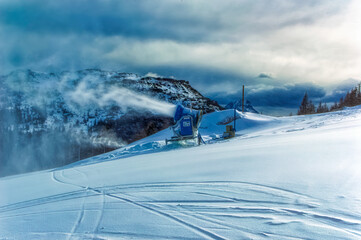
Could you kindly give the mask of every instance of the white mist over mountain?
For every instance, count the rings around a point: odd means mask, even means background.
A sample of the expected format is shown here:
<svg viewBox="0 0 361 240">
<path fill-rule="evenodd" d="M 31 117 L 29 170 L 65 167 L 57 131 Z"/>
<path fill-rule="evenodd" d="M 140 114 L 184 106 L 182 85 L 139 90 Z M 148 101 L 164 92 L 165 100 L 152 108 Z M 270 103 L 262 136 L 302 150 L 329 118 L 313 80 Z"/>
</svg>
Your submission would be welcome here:
<svg viewBox="0 0 361 240">
<path fill-rule="evenodd" d="M 175 110 L 175 105 L 173 104 L 157 100 L 148 96 L 135 92 L 125 88 L 111 86 L 107 87 L 101 84 L 95 87 L 90 85 L 86 80 L 82 80 L 77 86 L 75 90 L 67 92 L 65 96 L 67 96 L 71 102 L 76 103 L 83 107 L 86 107 L 90 105 L 94 105 L 99 107 L 103 107 L 115 104 L 121 108 L 123 112 L 127 112 L 130 109 L 144 110 L 151 111 L 152 113 L 170 117 L 172 117 Z"/>
</svg>

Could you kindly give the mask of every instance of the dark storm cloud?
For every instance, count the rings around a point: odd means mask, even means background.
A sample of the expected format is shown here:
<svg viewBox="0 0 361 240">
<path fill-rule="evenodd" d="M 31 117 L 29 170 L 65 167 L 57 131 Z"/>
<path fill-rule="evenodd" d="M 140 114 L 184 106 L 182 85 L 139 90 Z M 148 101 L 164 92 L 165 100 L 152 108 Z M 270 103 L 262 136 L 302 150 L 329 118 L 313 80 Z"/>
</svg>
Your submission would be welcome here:
<svg viewBox="0 0 361 240">
<path fill-rule="evenodd" d="M 244 37 L 242 33 L 253 34 L 298 24 L 310 24 L 326 13 L 313 14 L 324 1 L 303 1 L 301 5 L 296 2 L 285 4 L 281 1 L 262 1 L 261 5 L 250 1 L 240 1 L 232 0 L 223 2 L 215 1 L 162 1 L 158 0 L 152 1 L 141 0 L 137 1 L 119 0 L 97 0 L 87 1 L 83 0 L 75 1 L 66 0 L 58 1 L 31 0 L 25 1 L 14 1 L 3 2 L 0 9 L 0 20 L 3 24 L 17 28 L 24 31 L 57 34 L 78 34 L 82 33 L 100 35 L 119 35 L 143 39 L 151 38 L 156 39 L 170 39 L 178 41 L 225 41 L 230 40 L 237 41 Z M 307 10 L 304 14 L 291 14 L 281 18 L 280 14 L 300 8 Z M 330 7 L 327 14 L 338 11 L 336 7 Z M 279 16 L 276 20 L 275 15 Z"/>
<path fill-rule="evenodd" d="M 293 84 L 291 85 L 285 85 L 281 87 L 277 87 L 267 90 L 252 92 L 252 91 L 247 95 L 247 99 L 249 99 L 254 105 L 265 106 L 293 107 L 298 107 L 306 91 L 311 100 L 316 101 L 322 98 L 326 95 L 326 91 L 321 87 L 310 84 Z"/>
<path fill-rule="evenodd" d="M 269 48 L 276 49 L 273 45 L 264 46 L 263 38 L 274 31 L 293 26 L 311 25 L 318 20 L 334 14 L 340 11 L 339 5 L 346 2 L 339 0 L 330 3 L 325 0 L 311 0 L 286 2 L 282 0 L 269 1 L 233 0 L 222 1 L 212 0 L 191 1 L 187 0 L 172 1 L 156 0 L 152 1 L 142 0 L 133 1 L 125 0 L 80 0 L 76 1 L 66 0 L 56 1 L 34 0 L 2 0 L 0 4 L 0 63 L 4 72 L 20 68 L 35 68 L 39 70 L 92 67 L 125 68 L 137 61 L 139 68 L 149 63 L 138 61 L 145 55 L 152 55 L 152 67 L 162 66 L 166 62 L 172 61 L 171 66 L 185 64 L 176 62 L 189 60 L 190 65 L 213 68 L 216 63 L 221 70 L 236 72 L 240 75 L 256 75 L 247 72 L 248 66 L 238 67 L 252 62 L 262 60 L 262 52 Z M 207 59 L 224 58 L 225 61 L 207 63 Z M 252 47 L 255 51 L 249 57 L 245 53 Z M 267 44 L 280 41 L 276 39 L 267 38 Z M 172 52 L 173 48 L 166 49 L 172 42 L 177 53 Z M 204 47 L 199 54 L 196 49 Z M 159 46 L 153 53 L 154 45 Z M 236 45 L 223 45 L 226 43 L 233 43 Z M 112 59 L 108 57 L 113 52 Z M 284 42 L 281 46 L 288 46 Z M 121 54 L 126 50 L 127 54 Z M 269 63 L 275 62 L 270 59 Z"/>
<path fill-rule="evenodd" d="M 269 74 L 264 73 L 260 73 L 258 76 L 258 78 L 271 78 L 273 77 Z"/>
<path fill-rule="evenodd" d="M 251 87 L 246 86 L 245 97 L 246 99 L 251 101 L 252 105 L 256 106 L 292 108 L 297 108 L 302 100 L 303 96 L 307 92 L 310 99 L 316 103 L 321 99 L 326 96 L 326 91 L 322 87 L 311 84 L 288 84 L 281 86 L 269 87 L 269 86 L 257 88 L 257 86 Z M 240 91 L 236 93 L 229 95 L 219 93 L 213 96 L 216 99 L 225 104 L 238 98 L 238 99 L 242 97 L 242 92 Z"/>
<path fill-rule="evenodd" d="M 195 88 L 200 89 L 202 93 L 216 92 L 220 90 L 222 91 L 231 89 L 222 88 L 214 89 L 212 86 L 220 84 L 232 83 L 233 88 L 241 88 L 242 84 L 248 84 L 263 83 L 266 81 L 260 80 L 254 80 L 251 76 L 245 75 L 236 74 L 229 72 L 219 70 L 215 69 L 211 69 L 203 67 L 193 66 L 181 66 L 162 66 L 143 68 L 145 67 L 140 68 L 136 66 L 129 66 L 133 71 L 145 74 L 149 72 L 154 72 L 162 76 L 167 77 L 173 77 L 177 79 L 181 79 L 189 81 Z"/>
<path fill-rule="evenodd" d="M 153 38 L 154 39 L 174 39 L 178 41 L 199 41 L 207 37 L 209 30 L 216 31 L 223 26 L 214 18 L 203 17 L 191 9 L 188 9 L 189 5 L 174 2 L 174 4 L 166 4 L 160 1 L 102 1 L 98 0 L 90 1 L 53 1 L 29 0 L 31 1 L 10 3 L 0 8 L 0 21 L 4 24 L 18 29 L 22 31 L 57 34 L 88 34 L 108 36 L 115 35 L 119 35 L 141 39 Z"/>
</svg>

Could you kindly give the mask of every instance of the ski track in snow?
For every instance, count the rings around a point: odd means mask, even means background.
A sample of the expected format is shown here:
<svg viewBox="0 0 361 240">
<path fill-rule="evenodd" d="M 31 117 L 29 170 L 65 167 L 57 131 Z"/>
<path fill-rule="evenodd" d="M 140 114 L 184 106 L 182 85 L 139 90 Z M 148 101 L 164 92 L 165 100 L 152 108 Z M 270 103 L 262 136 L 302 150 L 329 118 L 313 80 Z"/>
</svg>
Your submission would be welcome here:
<svg viewBox="0 0 361 240">
<path fill-rule="evenodd" d="M 100 239 L 103 235 L 101 227 L 103 214 L 106 209 L 105 202 L 106 197 L 138 207 L 181 225 L 187 229 L 196 232 L 200 238 L 215 239 L 228 239 L 226 237 L 216 233 L 218 229 L 235 232 L 244 239 L 256 239 L 271 236 L 280 239 L 306 239 L 302 236 L 292 236 L 285 234 L 277 234 L 270 232 L 258 232 L 238 224 L 236 220 L 249 219 L 260 221 L 270 226 L 293 224 L 312 225 L 316 222 L 322 229 L 324 225 L 338 231 L 342 231 L 354 237 L 361 237 L 360 232 L 351 227 L 359 228 L 361 223 L 359 220 L 344 220 L 348 218 L 325 215 L 317 211 L 320 205 L 320 200 L 307 195 L 281 188 L 247 182 L 225 181 L 155 183 L 109 186 L 102 188 L 94 188 L 81 185 L 68 179 L 64 175 L 64 171 L 75 171 L 84 175 L 80 170 L 70 170 L 52 171 L 52 179 L 61 184 L 79 187 L 84 194 L 80 194 L 81 209 L 68 234 L 66 239 L 77 239 L 82 233 L 77 231 L 83 220 L 86 209 L 85 199 L 89 196 L 99 195 L 102 199 L 93 234 L 88 236 L 93 239 Z M 206 196 L 204 200 L 194 199 L 173 200 L 149 199 L 148 193 L 157 194 L 163 198 L 173 198 L 175 192 L 181 196 L 185 194 Z M 19 206 L 27 208 L 41 204 L 54 203 L 52 197 L 61 201 L 63 196 L 67 200 L 67 195 L 62 196 L 51 196 L 47 199 L 36 199 L 31 205 L 24 202 L 18 203 Z M 256 192 L 256 198 L 264 200 L 264 195 L 278 199 L 271 201 L 241 198 L 240 195 L 248 195 Z M 9 212 L 18 208 L 5 208 Z M 343 229 L 339 230 L 338 225 L 344 225 Z M 21 213 L 15 217 L 21 217 Z M 210 224 L 212 228 L 206 228 Z M 89 195 L 88 191 L 94 193 Z"/>
<path fill-rule="evenodd" d="M 74 233 L 76 233 L 78 228 L 80 225 L 82 221 L 84 216 L 85 206 L 85 199 L 87 197 L 84 197 L 83 199 L 82 197 L 81 206 L 81 210 L 79 211 L 79 215 L 72 229 L 71 230 L 69 235 L 68 236 L 67 240 L 70 240 L 74 235 Z"/>
<path fill-rule="evenodd" d="M 102 220 L 104 212 L 105 206 L 105 196 L 107 196 L 103 193 L 101 192 L 100 191 L 102 200 L 101 203 L 101 209 L 98 211 L 99 213 L 98 217 L 96 221 L 96 225 L 94 229 L 94 233 L 93 238 L 96 238 L 97 234 L 101 233 L 100 232 L 100 227 Z"/>
<path fill-rule="evenodd" d="M 99 232 L 99 228 L 101 221 L 104 209 L 104 195 L 115 199 L 124 201 L 125 202 L 142 208 L 155 214 L 165 217 L 182 225 L 192 230 L 197 232 L 203 237 L 205 237 L 209 239 L 216 239 L 220 240 L 225 239 L 213 233 L 203 229 L 195 225 L 173 216 L 165 212 L 161 211 L 158 209 L 147 206 L 140 203 L 121 196 L 116 195 L 107 193 L 103 193 L 102 191 L 88 187 L 77 185 L 79 184 L 74 184 L 70 182 L 67 182 L 63 180 L 59 180 L 58 178 L 53 178 L 57 181 L 64 184 L 67 184 L 75 186 L 80 187 L 87 190 L 88 189 L 102 195 L 103 196 L 102 207 L 100 213 L 100 215 L 97 221 L 96 227 L 94 233 L 94 238 Z M 63 173 L 63 171 L 60 172 Z"/>
</svg>

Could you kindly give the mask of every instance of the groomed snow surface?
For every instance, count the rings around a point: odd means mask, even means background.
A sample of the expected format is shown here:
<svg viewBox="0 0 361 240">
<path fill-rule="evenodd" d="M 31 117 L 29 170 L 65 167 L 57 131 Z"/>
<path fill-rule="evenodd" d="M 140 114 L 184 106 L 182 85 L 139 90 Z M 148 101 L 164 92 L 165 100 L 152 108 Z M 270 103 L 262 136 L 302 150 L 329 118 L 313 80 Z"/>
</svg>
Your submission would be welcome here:
<svg viewBox="0 0 361 240">
<path fill-rule="evenodd" d="M 361 106 L 337 112 L 308 116 L 298 116 L 277 118 L 247 113 L 238 113 L 237 128 L 237 138 L 222 141 L 219 137 L 225 129 L 224 123 L 234 115 L 232 110 L 217 112 L 204 116 L 200 131 L 207 144 L 193 147 L 188 144 L 173 144 L 165 146 L 164 140 L 172 135 L 168 129 L 115 151 L 78 162 L 61 168 L 4 178 L 0 179 L 0 239 L 361 239 Z"/>
</svg>

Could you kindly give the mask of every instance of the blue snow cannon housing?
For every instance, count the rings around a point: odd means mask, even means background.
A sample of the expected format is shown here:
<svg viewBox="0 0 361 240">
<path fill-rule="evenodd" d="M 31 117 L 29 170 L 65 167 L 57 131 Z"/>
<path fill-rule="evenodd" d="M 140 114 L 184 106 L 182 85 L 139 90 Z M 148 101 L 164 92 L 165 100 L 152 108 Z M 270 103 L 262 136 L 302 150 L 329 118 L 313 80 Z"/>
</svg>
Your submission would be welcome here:
<svg viewBox="0 0 361 240">
<path fill-rule="evenodd" d="M 189 116 L 184 116 L 180 121 L 180 130 L 179 134 L 182 136 L 188 136 L 193 135 L 193 131 L 192 120 Z"/>
<path fill-rule="evenodd" d="M 172 127 L 174 134 L 174 135 L 170 140 L 166 140 L 166 144 L 169 141 L 178 141 L 190 139 L 195 139 L 200 137 L 198 133 L 198 128 L 200 124 L 202 117 L 202 111 L 200 110 L 195 110 L 187 108 L 181 105 L 177 105 L 176 110 L 174 116 L 174 124 Z"/>
</svg>

